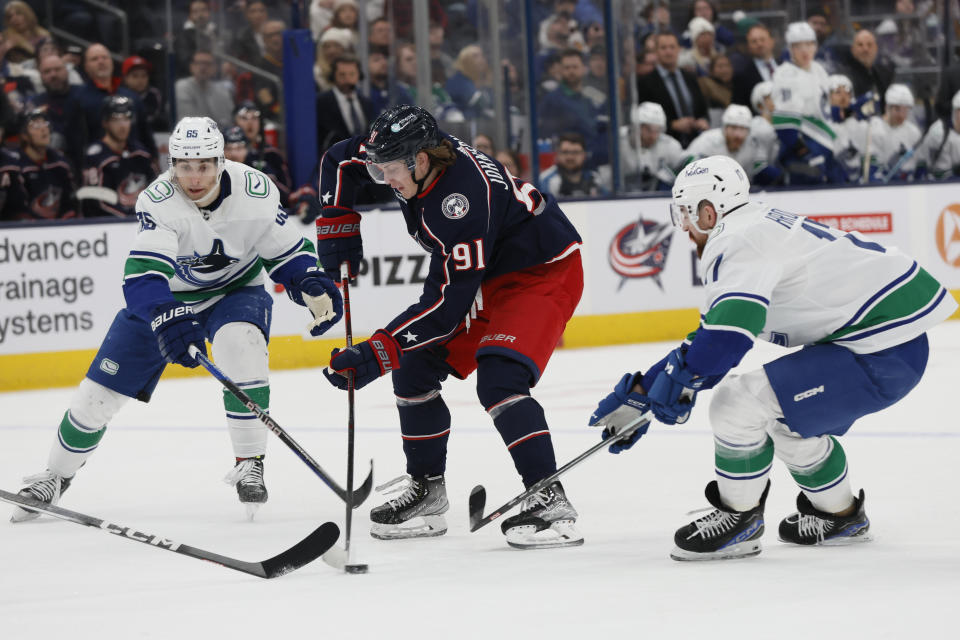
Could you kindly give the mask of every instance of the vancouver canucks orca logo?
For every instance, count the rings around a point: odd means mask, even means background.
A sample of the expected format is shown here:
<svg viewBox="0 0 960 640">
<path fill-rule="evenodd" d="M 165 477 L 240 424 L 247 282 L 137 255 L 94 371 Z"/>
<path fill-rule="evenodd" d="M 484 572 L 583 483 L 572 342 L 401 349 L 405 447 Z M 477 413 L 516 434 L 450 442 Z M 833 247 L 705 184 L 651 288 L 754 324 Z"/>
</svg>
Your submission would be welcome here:
<svg viewBox="0 0 960 640">
<path fill-rule="evenodd" d="M 659 275 L 664 269 L 674 230 L 671 223 L 659 223 L 645 219 L 641 216 L 637 222 L 629 224 L 620 229 L 614 237 L 609 247 L 609 260 L 611 267 L 622 279 L 618 288 L 622 288 L 627 279 L 651 277 L 659 288 L 663 288 Z"/>
<path fill-rule="evenodd" d="M 176 270 L 178 277 L 187 283 L 197 286 L 209 286 L 217 282 L 199 276 L 215 274 L 238 262 L 238 259 L 225 254 L 224 245 L 222 239 L 215 239 L 210 253 L 202 255 L 196 253 L 192 256 L 178 256 Z"/>
</svg>

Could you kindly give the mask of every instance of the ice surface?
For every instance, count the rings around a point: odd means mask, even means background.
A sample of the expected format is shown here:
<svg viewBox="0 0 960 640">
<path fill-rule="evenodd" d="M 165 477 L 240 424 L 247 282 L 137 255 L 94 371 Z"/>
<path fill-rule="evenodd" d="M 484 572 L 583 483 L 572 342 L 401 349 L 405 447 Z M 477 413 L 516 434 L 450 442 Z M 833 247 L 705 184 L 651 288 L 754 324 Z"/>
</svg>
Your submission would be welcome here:
<svg viewBox="0 0 960 640">
<path fill-rule="evenodd" d="M 17 525 L 7 523 L 7 504 L 0 507 L 0 638 L 11 640 L 42 638 L 495 638 L 857 638 L 958 637 L 954 608 L 960 596 L 960 515 L 956 466 L 960 456 L 960 426 L 951 399 L 957 391 L 960 323 L 948 323 L 931 332 L 931 357 L 925 378 L 906 400 L 882 413 L 861 419 L 844 439 L 854 488 L 865 487 L 875 541 L 850 548 L 792 548 L 776 541 L 776 523 L 793 509 L 796 489 L 782 465 L 775 461 L 763 553 L 755 559 L 712 563 L 677 563 L 668 558 L 674 530 L 692 519 L 685 512 L 707 505 L 701 491 L 713 474 L 712 442 L 707 421 L 708 393 L 702 394 L 690 423 L 680 427 L 655 426 L 633 449 L 620 455 L 597 454 L 563 478 L 587 543 L 580 548 L 522 552 L 507 547 L 496 522 L 471 535 L 467 526 L 467 497 L 474 484 L 486 485 L 489 511 L 522 490 L 499 436 L 475 399 L 472 381 L 448 381 L 444 392 L 453 416 L 448 465 L 449 533 L 441 538 L 383 542 L 369 538 L 365 513 L 382 499 L 375 494 L 355 514 L 353 543 L 356 561 L 370 563 L 369 575 L 342 575 L 319 561 L 285 577 L 266 581 L 50 518 Z M 290 546 L 326 519 L 343 524 L 343 504 L 272 434 L 265 469 L 271 499 L 250 524 L 232 488 L 219 481 L 233 463 L 223 418 L 220 386 L 213 378 L 162 381 L 151 405 L 130 402 L 115 419 L 96 454 L 78 474 L 62 506 L 243 560 L 262 560 Z M 591 445 L 598 435 L 584 424 L 595 404 L 626 371 L 645 368 L 673 345 L 650 344 L 557 352 L 535 394 L 546 410 L 561 465 Z M 272 414 L 328 471 L 344 478 L 346 399 L 314 369 L 275 373 L 272 378 Z M 0 487 L 16 491 L 23 475 L 41 471 L 72 388 L 0 395 Z M 404 472 L 397 417 L 388 380 L 381 380 L 357 394 L 357 481 L 363 480 L 370 457 L 375 460 L 378 484 Z M 784 352 L 762 344 L 741 365 L 751 368 Z"/>
</svg>

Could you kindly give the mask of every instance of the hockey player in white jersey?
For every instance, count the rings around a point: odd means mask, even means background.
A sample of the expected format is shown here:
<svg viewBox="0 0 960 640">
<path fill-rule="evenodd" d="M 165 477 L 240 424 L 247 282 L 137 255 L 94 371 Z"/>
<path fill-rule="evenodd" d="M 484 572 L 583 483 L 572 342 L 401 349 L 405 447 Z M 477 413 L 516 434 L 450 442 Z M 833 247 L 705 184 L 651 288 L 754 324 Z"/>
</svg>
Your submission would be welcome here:
<svg viewBox="0 0 960 640">
<path fill-rule="evenodd" d="M 960 175 L 960 90 L 953 96 L 951 105 L 952 109 L 950 120 L 940 119 L 931 126 L 920 146 L 916 154 L 918 158 L 918 169 L 921 169 L 922 177 L 928 177 L 937 180 L 946 179 Z"/>
<path fill-rule="evenodd" d="M 860 182 L 863 174 L 864 155 L 866 151 L 867 141 L 868 121 L 860 116 L 854 101 L 852 82 L 844 74 L 833 74 L 828 77 L 832 127 L 837 136 L 834 145 L 835 158 L 845 169 L 849 182 Z"/>
<path fill-rule="evenodd" d="M 843 173 L 833 156 L 835 135 L 829 123 L 828 88 L 828 76 L 823 67 L 814 59 L 817 51 L 817 37 L 811 26 L 804 21 L 789 24 L 784 37 L 789 47 L 790 59 L 777 67 L 773 75 L 773 99 L 775 107 L 773 125 L 780 140 L 779 163 L 786 172 L 786 179 L 789 184 L 813 184 L 844 181 Z"/>
<path fill-rule="evenodd" d="M 710 406 L 716 479 L 707 485 L 706 495 L 715 510 L 676 531 L 674 560 L 707 560 L 746 557 L 760 553 L 769 474 L 775 454 L 784 462 L 799 487 L 797 511 L 779 523 L 780 540 L 801 545 L 843 544 L 867 539 L 870 523 L 864 511 L 864 492 L 852 493 L 846 456 L 838 440 L 859 418 L 897 403 L 920 381 L 928 358 L 927 330 L 952 314 L 958 306 L 948 291 L 911 257 L 851 233 L 840 232 L 803 216 L 749 201 L 749 183 L 742 168 L 728 157 L 716 156 L 690 163 L 679 175 L 672 190 L 672 218 L 696 244 L 705 296 L 699 328 L 683 343 L 645 373 L 626 374 L 611 394 L 601 402 L 589 423 L 617 433 L 648 409 L 664 424 L 685 422 L 700 391 L 716 386 Z M 728 375 L 758 338 L 788 347 L 803 347 L 750 372 Z M 643 433 L 637 432 L 628 442 L 612 445 L 620 449 L 631 446 Z"/>
<path fill-rule="evenodd" d="M 776 156 L 771 157 L 771 144 L 775 150 L 775 140 L 771 141 L 769 137 L 770 131 L 761 128 L 759 135 L 754 136 L 752 130 L 754 119 L 749 108 L 742 105 L 731 104 L 725 110 L 722 115 L 720 128 L 712 129 L 704 132 L 694 139 L 686 150 L 687 162 L 715 155 L 723 155 L 733 158 L 742 166 L 746 168 L 750 179 L 759 184 L 768 185 L 774 183 L 779 179 L 781 172 L 771 162 Z"/>
<path fill-rule="evenodd" d="M 909 118 L 914 104 L 914 96 L 905 84 L 891 84 L 885 93 L 885 110 L 882 117 L 873 116 L 869 122 L 871 145 L 870 155 L 871 159 L 870 182 L 884 182 L 912 180 L 917 166 L 916 149 L 921 140 L 922 132 Z"/>
<path fill-rule="evenodd" d="M 141 193 L 135 205 L 140 227 L 124 268 L 123 289 L 126 305 L 116 317 L 60 423 L 44 472 L 28 478 L 21 494 L 55 505 L 76 474 L 97 447 L 110 420 L 131 397 L 148 403 L 167 362 L 193 368 L 199 364 L 188 352 L 193 345 L 206 355 L 205 339 L 211 339 L 213 356 L 220 368 L 266 411 L 269 405 L 268 342 L 273 298 L 264 288 L 264 269 L 273 281 L 284 285 L 290 297 L 314 313 L 309 332 L 319 336 L 340 318 L 343 303 L 334 282 L 318 268 L 315 246 L 291 225 L 279 204 L 278 190 L 266 175 L 247 166 L 224 159 L 224 138 L 210 118 L 190 117 L 180 120 L 169 140 L 170 168 Z M 224 391 L 223 400 L 235 461 L 229 478 L 250 516 L 268 498 L 262 471 L 268 430 L 247 407 Z M 27 520 L 39 514 L 17 507 L 11 520 Z"/>
<path fill-rule="evenodd" d="M 622 139 L 620 145 L 626 185 L 628 189 L 645 191 L 668 190 L 676 177 L 676 173 L 685 161 L 685 155 L 681 144 L 666 132 L 666 116 L 662 106 L 654 102 L 643 102 L 635 107 L 630 114 L 637 133 L 634 139 Z"/>
</svg>

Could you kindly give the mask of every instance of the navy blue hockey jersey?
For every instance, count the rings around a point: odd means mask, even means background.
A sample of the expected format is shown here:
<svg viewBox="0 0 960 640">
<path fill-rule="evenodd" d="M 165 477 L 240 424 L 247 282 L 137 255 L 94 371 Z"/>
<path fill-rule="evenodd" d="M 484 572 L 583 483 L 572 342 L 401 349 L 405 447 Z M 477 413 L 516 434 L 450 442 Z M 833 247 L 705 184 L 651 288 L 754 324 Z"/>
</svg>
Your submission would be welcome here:
<svg viewBox="0 0 960 640">
<path fill-rule="evenodd" d="M 34 162 L 24 151 L 19 153 L 21 171 L 28 204 L 28 213 L 38 219 L 65 219 L 77 217 L 79 213 L 75 196 L 76 189 L 72 167 L 64 155 L 50 147 L 41 163 Z"/>
<path fill-rule="evenodd" d="M 21 175 L 18 153 L 0 147 L 0 221 L 6 221 L 26 219 L 31 218 L 27 212 L 26 195 Z"/>
<path fill-rule="evenodd" d="M 146 148 L 131 139 L 123 151 L 118 154 L 102 141 L 89 145 L 85 156 L 83 173 L 85 186 L 103 187 L 115 192 L 117 196 L 116 204 L 105 200 L 84 200 L 83 213 L 85 217 L 108 216 L 126 217 L 135 215 L 135 204 L 140 192 L 150 184 L 157 176 L 157 168 Z"/>
<path fill-rule="evenodd" d="M 500 275 L 559 260 L 577 251 L 583 241 L 551 195 L 543 195 L 532 185 L 511 176 L 501 164 L 453 137 L 445 135 L 457 151 L 457 161 L 449 167 L 415 199 L 408 201 L 395 192 L 404 217 L 409 235 L 431 254 L 429 271 L 420 300 L 391 321 L 386 328 L 393 336 L 409 333 L 418 336 L 416 342 L 402 341 L 405 352 L 440 343 L 449 337 L 468 313 L 483 281 Z M 324 206 L 352 207 L 359 189 L 372 181 L 365 164 L 364 137 L 353 137 L 336 144 L 325 153 L 321 162 L 319 187 L 320 199 Z M 323 225 L 323 218 L 318 218 L 317 225 Z"/>
<path fill-rule="evenodd" d="M 292 181 L 287 164 L 281 152 L 276 148 L 269 146 L 258 148 L 252 145 L 248 149 L 248 154 L 244 163 L 268 175 L 277 187 L 280 195 L 281 206 L 288 207 L 291 193 Z"/>
</svg>

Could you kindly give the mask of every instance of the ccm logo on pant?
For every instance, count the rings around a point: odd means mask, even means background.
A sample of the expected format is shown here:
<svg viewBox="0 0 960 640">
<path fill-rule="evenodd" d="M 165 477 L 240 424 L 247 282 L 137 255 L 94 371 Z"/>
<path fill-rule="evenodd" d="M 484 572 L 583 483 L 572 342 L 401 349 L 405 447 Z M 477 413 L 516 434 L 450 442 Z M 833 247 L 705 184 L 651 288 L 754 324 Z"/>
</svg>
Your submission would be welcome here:
<svg viewBox="0 0 960 640">
<path fill-rule="evenodd" d="M 824 385 L 820 385 L 820 386 L 803 391 L 799 393 L 794 396 L 794 401 L 797 402 L 814 396 L 825 391 Z"/>
</svg>

